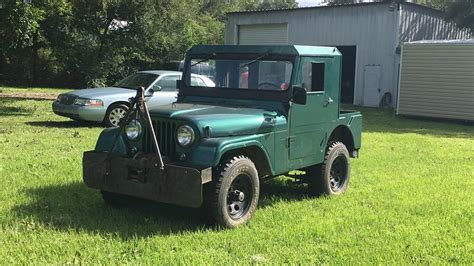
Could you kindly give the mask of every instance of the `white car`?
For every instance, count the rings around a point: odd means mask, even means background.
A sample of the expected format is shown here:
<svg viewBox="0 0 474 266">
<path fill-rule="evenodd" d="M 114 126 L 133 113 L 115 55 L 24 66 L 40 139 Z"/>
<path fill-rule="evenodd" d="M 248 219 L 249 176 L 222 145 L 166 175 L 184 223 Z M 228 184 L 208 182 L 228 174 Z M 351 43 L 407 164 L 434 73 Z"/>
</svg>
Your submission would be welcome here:
<svg viewBox="0 0 474 266">
<path fill-rule="evenodd" d="M 102 122 L 109 127 L 116 127 L 124 116 L 129 107 L 129 103 L 128 99 L 135 96 L 137 87 L 145 87 L 145 95 L 149 89 L 154 91 L 153 96 L 148 99 L 148 105 L 150 108 L 175 102 L 177 95 L 176 81 L 181 79 L 182 72 L 176 71 L 150 70 L 148 71 L 141 71 L 131 75 L 122 80 L 112 87 L 83 89 L 60 94 L 52 106 L 53 111 L 58 115 L 68 117 L 77 120 Z M 215 87 L 215 83 L 212 80 L 205 76 L 193 74 L 191 82 L 197 86 Z"/>
</svg>

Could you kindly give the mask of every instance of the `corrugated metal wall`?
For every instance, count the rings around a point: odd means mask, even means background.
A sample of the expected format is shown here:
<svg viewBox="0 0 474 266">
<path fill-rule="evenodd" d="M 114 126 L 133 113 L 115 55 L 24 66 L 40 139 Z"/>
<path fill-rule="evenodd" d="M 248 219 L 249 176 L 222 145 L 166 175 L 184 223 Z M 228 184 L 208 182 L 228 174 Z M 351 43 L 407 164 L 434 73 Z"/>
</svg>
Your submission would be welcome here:
<svg viewBox="0 0 474 266">
<path fill-rule="evenodd" d="M 448 22 L 444 20 L 442 12 L 415 5 L 403 5 L 400 16 L 401 16 L 399 33 L 400 37 L 400 42 L 409 42 L 421 40 L 442 40 L 463 39 L 467 39 L 471 36 L 467 30 L 461 30 L 456 27 L 454 23 Z"/>
<path fill-rule="evenodd" d="M 390 4 L 381 3 L 328 7 L 307 8 L 275 11 L 230 13 L 226 24 L 225 44 L 237 44 L 239 37 L 239 26 L 244 25 L 267 24 L 288 24 L 288 44 L 341 46 L 346 45 L 357 46 L 354 103 L 358 105 L 364 105 L 364 100 L 369 93 L 376 93 L 379 99 L 387 92 L 392 94 L 392 105 L 395 106 L 398 92 L 398 77 L 400 57 L 397 49 L 402 41 L 439 38 L 444 39 L 468 38 L 469 34 L 465 31 L 458 30 L 452 24 L 442 21 L 442 13 L 438 11 L 408 3 L 402 4 L 400 10 L 391 8 Z M 378 65 L 383 70 L 380 79 L 381 86 L 380 91 L 364 91 L 364 67 L 370 65 Z"/>
<path fill-rule="evenodd" d="M 387 4 L 371 4 L 358 6 L 313 8 L 281 11 L 255 12 L 229 14 L 226 26 L 226 44 L 238 44 L 238 31 L 239 25 L 265 24 L 279 23 L 288 25 L 288 44 L 341 46 L 346 45 L 357 45 L 356 64 L 355 91 L 354 102 L 359 105 L 363 105 L 364 94 L 363 89 L 363 79 L 364 65 L 382 65 L 383 73 L 381 77 L 382 90 L 380 95 L 387 91 L 394 92 L 396 86 L 394 74 L 394 57 L 396 45 L 396 39 L 398 27 L 397 12 L 390 12 Z"/>
<path fill-rule="evenodd" d="M 400 81 L 400 91 L 398 107 L 398 113 L 404 115 L 409 115 L 467 120 L 474 121 L 474 43 L 470 44 L 419 44 L 406 44 L 403 46 L 401 74 Z"/>
</svg>

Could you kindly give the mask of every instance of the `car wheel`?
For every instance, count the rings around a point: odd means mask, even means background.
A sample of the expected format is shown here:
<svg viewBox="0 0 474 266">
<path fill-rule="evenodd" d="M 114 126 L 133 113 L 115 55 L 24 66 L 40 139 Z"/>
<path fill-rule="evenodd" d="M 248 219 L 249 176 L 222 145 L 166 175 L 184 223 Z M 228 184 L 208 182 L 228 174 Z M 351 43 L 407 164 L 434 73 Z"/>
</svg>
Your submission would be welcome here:
<svg viewBox="0 0 474 266">
<path fill-rule="evenodd" d="M 215 223 L 226 228 L 234 228 L 249 221 L 256 210 L 258 202 L 260 189 L 258 174 L 254 163 L 248 158 L 244 156 L 238 156 L 222 162 L 215 170 L 216 175 L 213 181 L 208 188 L 205 198 L 205 202 L 203 205 L 204 211 L 207 215 L 208 221 Z"/>
<path fill-rule="evenodd" d="M 340 142 L 333 142 L 328 147 L 323 163 L 318 165 L 313 166 L 308 169 L 308 182 L 309 194 L 313 196 L 326 195 L 336 195 L 341 194 L 346 191 L 349 183 L 350 173 L 350 160 L 349 153 L 345 145 Z"/>
<path fill-rule="evenodd" d="M 106 113 L 104 120 L 104 122 L 107 127 L 117 127 L 121 124 L 120 123 L 125 116 L 129 108 L 127 105 L 123 104 L 112 104 L 114 105 L 110 106 Z"/>
</svg>

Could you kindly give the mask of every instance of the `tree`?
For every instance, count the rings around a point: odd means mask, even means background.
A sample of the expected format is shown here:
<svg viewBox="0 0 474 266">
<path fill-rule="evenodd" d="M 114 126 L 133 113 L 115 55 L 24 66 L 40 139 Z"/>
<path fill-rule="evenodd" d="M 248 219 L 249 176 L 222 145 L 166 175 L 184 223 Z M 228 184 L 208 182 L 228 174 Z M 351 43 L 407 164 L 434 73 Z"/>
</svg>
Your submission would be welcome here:
<svg viewBox="0 0 474 266">
<path fill-rule="evenodd" d="M 474 36 L 474 2 L 471 0 L 455 0 L 447 5 L 446 12 L 446 16 L 448 20 L 455 22 L 458 27 L 466 29 L 470 31 Z"/>
<path fill-rule="evenodd" d="M 294 8 L 298 7 L 298 4 L 294 1 L 296 0 L 264 0 L 260 2 L 257 8 L 258 9 L 275 9 L 290 8 Z"/>
<path fill-rule="evenodd" d="M 416 3 L 434 8 L 440 10 L 446 10 L 447 7 L 450 2 L 452 2 L 452 0 L 417 0 Z"/>
<path fill-rule="evenodd" d="M 12 0 L 5 3 L 2 11 L 3 13 L 0 19 L 0 38 L 2 41 L 0 42 L 1 66 L 2 72 L 7 71 L 11 73 L 16 73 L 20 78 L 34 82 L 35 75 L 34 74 L 37 63 L 37 57 L 36 53 L 40 46 L 40 44 L 43 40 L 40 25 L 41 21 L 44 20 L 44 11 L 31 5 L 28 5 Z"/>
<path fill-rule="evenodd" d="M 77 87 L 109 85 L 135 71 L 143 69 L 158 69 L 171 60 L 182 60 L 186 51 L 194 44 L 223 44 L 224 36 L 225 14 L 234 11 L 265 8 L 285 8 L 298 6 L 294 0 L 162 0 L 158 1 L 150 0 L 35 0 L 28 4 L 19 0 L 7 0 L 0 10 L 0 73 L 1 83 L 9 82 L 16 85 L 38 85 Z"/>
</svg>

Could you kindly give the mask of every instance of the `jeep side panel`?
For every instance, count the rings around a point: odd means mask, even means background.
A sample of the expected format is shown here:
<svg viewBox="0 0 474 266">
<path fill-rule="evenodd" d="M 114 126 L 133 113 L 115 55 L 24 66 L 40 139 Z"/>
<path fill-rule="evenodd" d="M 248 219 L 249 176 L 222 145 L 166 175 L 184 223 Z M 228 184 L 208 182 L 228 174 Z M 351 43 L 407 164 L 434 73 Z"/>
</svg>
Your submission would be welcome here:
<svg viewBox="0 0 474 266">
<path fill-rule="evenodd" d="M 340 54 L 338 53 L 331 56 L 304 56 L 300 58 L 297 68 L 297 73 L 294 80 L 294 85 L 306 88 L 307 92 L 307 102 L 303 105 L 294 104 L 290 106 L 289 119 L 289 168 L 298 169 L 323 162 L 327 141 L 330 133 L 338 119 L 339 94 L 340 78 L 339 72 L 340 68 Z"/>
</svg>

